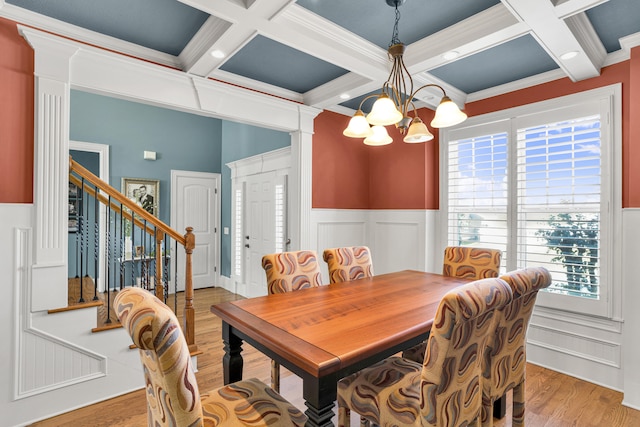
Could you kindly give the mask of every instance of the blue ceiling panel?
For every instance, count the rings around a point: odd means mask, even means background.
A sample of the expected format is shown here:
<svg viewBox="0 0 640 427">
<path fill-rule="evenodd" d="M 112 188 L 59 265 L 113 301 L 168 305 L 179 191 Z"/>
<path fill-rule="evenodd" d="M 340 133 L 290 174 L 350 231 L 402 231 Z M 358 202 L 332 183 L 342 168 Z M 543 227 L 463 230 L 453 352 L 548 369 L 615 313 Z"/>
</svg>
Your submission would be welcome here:
<svg viewBox="0 0 640 427">
<path fill-rule="evenodd" d="M 387 5 L 386 0 L 298 0 L 297 4 L 381 47 L 387 49 L 392 38 L 395 15 L 395 9 Z M 434 0 L 408 0 L 398 8 L 400 13 L 399 38 L 404 44 L 408 45 L 495 5 L 501 2 L 496 0 L 450 1 Z"/>
<path fill-rule="evenodd" d="M 636 0 L 610 0 L 587 11 L 585 11 L 596 32 L 603 43 L 607 52 L 610 53 L 621 49 L 619 38 L 635 33 L 640 32 L 640 1 Z"/>
<path fill-rule="evenodd" d="M 429 71 L 433 75 L 467 93 L 471 93 L 532 76 L 555 69 L 560 68 L 529 34 L 471 56 Z"/>
<path fill-rule="evenodd" d="M 262 36 L 258 35 L 253 39 L 225 63 L 220 68 L 225 71 L 300 93 L 304 93 L 318 86 L 328 82 L 347 73 L 347 70 L 334 65 Z"/>
<path fill-rule="evenodd" d="M 76 0 L 4 0 L 9 4 L 25 8 L 46 16 L 74 25 L 172 55 L 177 56 L 209 17 L 206 13 L 174 0 L 118 0 L 98 1 Z"/>
</svg>

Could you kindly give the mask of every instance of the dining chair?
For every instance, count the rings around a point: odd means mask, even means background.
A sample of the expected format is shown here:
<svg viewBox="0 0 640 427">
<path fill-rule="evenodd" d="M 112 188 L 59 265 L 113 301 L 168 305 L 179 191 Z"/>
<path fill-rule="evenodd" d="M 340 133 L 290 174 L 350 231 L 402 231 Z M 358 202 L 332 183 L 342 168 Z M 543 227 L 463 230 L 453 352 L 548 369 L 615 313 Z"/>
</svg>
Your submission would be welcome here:
<svg viewBox="0 0 640 427">
<path fill-rule="evenodd" d="M 115 307 L 117 316 L 139 350 L 143 368 L 146 389 L 148 426 L 264 426 L 282 425 L 293 426 L 304 426 L 308 417 L 264 383 L 254 378 L 234 383 L 200 394 L 194 372 L 188 347 L 179 323 L 173 311 L 151 293 L 138 287 L 130 287 L 119 291 L 115 299 Z"/>
<path fill-rule="evenodd" d="M 314 251 L 302 250 L 303 251 L 284 252 L 265 255 L 262 259 L 262 266 L 266 273 L 268 294 L 274 294 L 283 293 L 322 285 L 321 271 L 319 266 L 317 253 Z M 275 390 L 279 392 L 280 384 L 280 370 L 279 363 L 273 360 L 271 362 L 271 387 Z"/>
<path fill-rule="evenodd" d="M 443 275 L 453 277 L 466 278 L 476 280 L 483 278 L 498 277 L 501 260 L 501 251 L 496 249 L 481 248 L 473 247 L 451 246 L 445 248 L 444 252 L 443 267 Z"/>
<path fill-rule="evenodd" d="M 508 284 L 497 277 L 475 281 L 452 289 L 442 299 L 437 309 L 428 343 L 425 358 L 421 364 L 399 357 L 391 357 L 342 379 L 338 383 L 337 397 L 339 427 L 350 427 L 350 411 L 356 412 L 368 422 L 383 426 L 426 426 L 451 427 L 479 425 L 482 409 L 482 372 L 484 356 L 490 337 L 494 334 L 497 320 L 496 312 L 512 301 L 512 291 Z"/>
<path fill-rule="evenodd" d="M 525 406 L 526 335 L 532 312 L 539 290 L 548 287 L 551 283 L 552 279 L 548 270 L 543 267 L 531 267 L 506 273 L 499 277 L 510 285 L 513 295 L 513 299 L 498 316 L 498 323 L 495 334 L 489 342 L 489 349 L 485 363 L 483 387 L 483 402 L 482 425 L 485 427 L 493 425 L 493 402 L 503 396 L 507 392 L 513 389 L 512 404 L 512 426 L 517 427 L 524 426 Z"/>
<path fill-rule="evenodd" d="M 330 283 L 336 283 L 360 279 L 374 276 L 372 258 L 368 246 L 354 246 L 352 247 L 345 247 L 325 249 L 323 252 L 323 259 L 327 264 L 329 272 Z"/>
<path fill-rule="evenodd" d="M 501 260 L 501 251 L 494 249 L 470 247 L 453 246 L 445 247 L 443 262 L 443 276 L 466 278 L 474 280 L 497 277 L 498 278 Z M 426 348 L 426 341 L 401 352 L 403 357 L 419 363 L 424 359 Z"/>
</svg>

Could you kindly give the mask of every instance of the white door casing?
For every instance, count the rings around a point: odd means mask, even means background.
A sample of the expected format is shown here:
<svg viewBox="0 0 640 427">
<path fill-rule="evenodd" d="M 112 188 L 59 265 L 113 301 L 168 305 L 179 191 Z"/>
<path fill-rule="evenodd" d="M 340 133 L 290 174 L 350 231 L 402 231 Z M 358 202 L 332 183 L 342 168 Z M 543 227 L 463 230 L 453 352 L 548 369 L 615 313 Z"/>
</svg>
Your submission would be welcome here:
<svg viewBox="0 0 640 427">
<path fill-rule="evenodd" d="M 171 227 L 181 233 L 186 233 L 186 227 L 193 227 L 196 245 L 192 257 L 193 289 L 215 286 L 219 281 L 219 254 L 220 240 L 219 236 L 220 220 L 220 174 L 199 172 L 171 170 Z M 171 257 L 172 272 L 171 277 L 173 279 L 176 269 L 178 274 L 177 285 L 178 292 L 184 290 L 185 254 L 183 247 L 178 246 L 178 253 Z"/>
<path fill-rule="evenodd" d="M 242 200 L 241 206 L 233 206 L 231 224 L 242 224 L 242 234 L 232 240 L 232 269 L 235 286 L 234 292 L 247 297 L 266 295 L 266 278 L 261 266 L 262 255 L 286 250 L 289 233 L 287 220 L 289 215 L 287 179 L 291 164 L 291 148 L 288 147 L 229 163 L 232 173 L 232 193 L 236 198 L 241 191 L 238 201 Z M 232 235 L 236 236 L 238 231 L 234 229 Z"/>
</svg>

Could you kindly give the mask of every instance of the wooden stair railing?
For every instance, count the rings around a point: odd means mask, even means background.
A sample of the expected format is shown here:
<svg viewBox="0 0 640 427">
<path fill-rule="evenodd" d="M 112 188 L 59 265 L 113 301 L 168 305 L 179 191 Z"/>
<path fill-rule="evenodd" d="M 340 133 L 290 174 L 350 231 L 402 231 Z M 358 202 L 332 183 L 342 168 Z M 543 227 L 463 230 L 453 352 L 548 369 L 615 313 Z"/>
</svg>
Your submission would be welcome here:
<svg viewBox="0 0 640 427">
<path fill-rule="evenodd" d="M 197 353 L 198 349 L 195 343 L 195 311 L 193 303 L 194 294 L 192 278 L 192 254 L 195 247 L 195 237 L 192 227 L 186 227 L 186 234 L 182 235 L 132 201 L 113 187 L 96 176 L 69 156 L 69 182 L 107 207 L 109 210 L 122 213 L 124 207 L 128 210 L 127 215 L 131 217 L 132 226 L 136 227 L 151 236 L 155 236 L 155 243 L 154 254 L 156 269 L 162 265 L 163 252 L 162 245 L 166 235 L 173 239 L 178 244 L 184 247 L 185 253 L 185 277 L 184 290 L 185 302 L 182 325 L 184 334 L 192 354 Z M 165 301 L 164 288 L 162 281 L 162 275 L 156 271 L 155 278 L 155 294 L 160 300 Z M 86 185 L 86 182 L 90 183 L 93 187 Z"/>
</svg>

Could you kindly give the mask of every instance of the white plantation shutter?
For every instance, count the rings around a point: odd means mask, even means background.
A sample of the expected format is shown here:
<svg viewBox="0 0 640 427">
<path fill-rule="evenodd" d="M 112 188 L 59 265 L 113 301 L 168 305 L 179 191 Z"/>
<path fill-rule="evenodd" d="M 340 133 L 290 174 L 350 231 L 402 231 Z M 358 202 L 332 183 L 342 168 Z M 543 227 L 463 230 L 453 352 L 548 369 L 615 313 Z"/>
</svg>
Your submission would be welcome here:
<svg viewBox="0 0 640 427">
<path fill-rule="evenodd" d="M 499 249 L 506 255 L 507 245 L 507 209 L 508 205 L 507 182 L 507 132 L 500 132 L 495 134 L 485 135 L 449 142 L 448 171 L 448 198 L 449 202 L 448 223 L 448 244 L 455 246 L 472 246 Z"/>
<path fill-rule="evenodd" d="M 243 198 L 244 192 L 244 183 L 235 190 L 234 199 L 234 213 L 235 211 L 234 220 L 235 220 L 234 227 L 234 275 L 239 278 L 243 278 L 243 247 L 244 243 L 243 238 L 244 233 L 243 224 L 243 220 L 244 202 Z"/>
<path fill-rule="evenodd" d="M 518 237 L 518 259 L 526 260 L 525 264 L 543 265 L 550 270 L 554 279 L 549 291 L 570 295 L 596 299 L 600 298 L 600 253 L 599 249 L 601 197 L 601 146 L 600 115 L 593 115 L 575 119 L 518 129 L 517 134 L 518 145 L 517 156 L 518 171 L 517 175 Z"/>
<path fill-rule="evenodd" d="M 276 183 L 275 188 L 274 202 L 275 212 L 274 216 L 275 222 L 275 252 L 284 252 L 286 249 L 286 181 L 287 176 L 279 176 Z"/>
<path fill-rule="evenodd" d="M 562 98 L 489 115 L 484 124 L 481 117 L 471 118 L 465 126 L 443 132 L 444 160 L 441 204 L 446 211 L 446 244 L 453 245 L 484 247 L 502 250 L 501 272 L 532 266 L 544 266 L 552 273 L 553 283 L 537 300 L 541 305 L 597 315 L 612 316 L 611 294 L 615 245 L 611 238 L 614 228 L 619 229 L 619 208 L 612 214 L 614 190 L 618 186 L 619 172 L 613 166 L 620 160 L 614 159 L 612 113 L 616 90 L 604 89 L 590 96 L 586 95 Z"/>
</svg>

